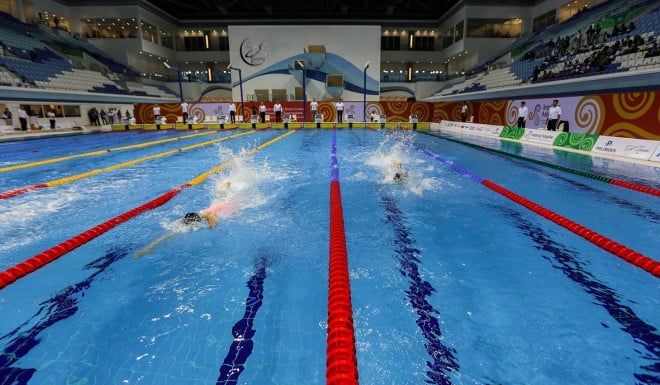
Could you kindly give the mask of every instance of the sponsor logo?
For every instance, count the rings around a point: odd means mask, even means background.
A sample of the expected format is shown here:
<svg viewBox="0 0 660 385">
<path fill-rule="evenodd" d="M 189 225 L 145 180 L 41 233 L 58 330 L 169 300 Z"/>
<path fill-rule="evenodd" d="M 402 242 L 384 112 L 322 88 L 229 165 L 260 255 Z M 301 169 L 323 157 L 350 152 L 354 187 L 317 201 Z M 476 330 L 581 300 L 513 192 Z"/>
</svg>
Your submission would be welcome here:
<svg viewBox="0 0 660 385">
<path fill-rule="evenodd" d="M 247 38 L 240 44 L 240 51 L 241 59 L 247 64 L 253 66 L 257 66 L 263 64 L 266 60 L 267 55 L 266 42 L 261 42 L 257 43 L 248 38 Z"/>
<path fill-rule="evenodd" d="M 627 152 L 631 152 L 637 155 L 651 152 L 652 151 L 648 148 L 647 148 L 642 145 L 627 145 L 624 151 Z"/>
</svg>

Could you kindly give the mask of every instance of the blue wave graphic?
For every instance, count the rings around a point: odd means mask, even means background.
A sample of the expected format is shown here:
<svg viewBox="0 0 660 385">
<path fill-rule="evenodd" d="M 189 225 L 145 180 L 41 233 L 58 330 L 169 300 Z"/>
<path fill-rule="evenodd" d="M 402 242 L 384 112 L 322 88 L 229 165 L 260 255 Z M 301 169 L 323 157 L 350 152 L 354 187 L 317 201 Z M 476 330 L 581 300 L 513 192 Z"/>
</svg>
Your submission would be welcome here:
<svg viewBox="0 0 660 385">
<path fill-rule="evenodd" d="M 411 95 L 411 96 L 415 96 L 415 95 L 414 91 L 407 87 L 399 86 L 392 86 L 388 87 L 381 87 L 381 94 L 384 93 L 390 92 L 401 91 L 405 92 Z"/>
<path fill-rule="evenodd" d="M 364 73 L 363 69 L 356 66 L 351 62 L 340 56 L 332 53 L 326 53 L 326 61 L 317 69 L 311 68 L 305 69 L 306 79 L 313 79 L 321 82 L 325 82 L 327 74 L 344 74 L 345 89 L 349 91 L 362 94 L 365 93 L 364 80 Z M 243 79 L 244 82 L 264 76 L 275 74 L 291 74 L 290 66 L 293 61 L 306 59 L 305 54 L 301 54 L 288 57 L 267 67 L 262 70 Z M 378 95 L 380 91 L 378 80 L 372 77 L 367 74 L 366 85 L 366 94 L 371 95 Z M 231 86 L 238 86 L 240 82 L 234 82 Z"/>
</svg>

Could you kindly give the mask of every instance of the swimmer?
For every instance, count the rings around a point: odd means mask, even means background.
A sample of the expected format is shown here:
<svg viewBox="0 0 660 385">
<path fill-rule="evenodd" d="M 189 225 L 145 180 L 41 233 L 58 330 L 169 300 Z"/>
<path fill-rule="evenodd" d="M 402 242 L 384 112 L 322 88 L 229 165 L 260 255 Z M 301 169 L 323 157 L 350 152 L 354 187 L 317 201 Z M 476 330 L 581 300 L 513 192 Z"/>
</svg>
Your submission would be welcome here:
<svg viewBox="0 0 660 385">
<path fill-rule="evenodd" d="M 150 253 L 156 245 L 178 234 L 178 232 L 172 231 L 165 234 L 137 252 L 135 254 L 133 258 L 137 259 L 146 254 Z M 181 220 L 184 225 L 193 225 L 202 222 L 203 216 L 195 212 L 185 213 L 185 215 Z"/>
<path fill-rule="evenodd" d="M 423 192 L 419 188 L 410 185 L 409 180 L 409 173 L 404 169 L 401 161 L 395 159 L 392 161 L 395 167 L 395 171 L 392 175 L 391 180 L 398 183 L 402 185 L 406 185 L 412 192 L 420 198 L 423 198 Z"/>
<path fill-rule="evenodd" d="M 395 169 L 394 174 L 393 174 L 391 179 L 394 181 L 403 183 L 404 182 L 405 182 L 408 176 L 408 173 L 404 170 L 402 166 L 402 162 L 398 160 L 393 160 L 393 165 L 394 163 Z"/>
</svg>

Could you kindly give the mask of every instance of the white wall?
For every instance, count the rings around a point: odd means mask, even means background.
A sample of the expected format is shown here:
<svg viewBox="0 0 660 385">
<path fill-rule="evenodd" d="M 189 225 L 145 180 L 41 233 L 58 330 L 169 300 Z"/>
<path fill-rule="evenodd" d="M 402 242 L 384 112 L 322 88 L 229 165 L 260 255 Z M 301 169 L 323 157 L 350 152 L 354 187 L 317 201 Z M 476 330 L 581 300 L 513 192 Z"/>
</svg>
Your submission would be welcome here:
<svg viewBox="0 0 660 385">
<path fill-rule="evenodd" d="M 302 57 L 304 51 L 311 45 L 324 45 L 327 52 L 341 57 L 348 63 L 344 66 L 332 70 L 344 74 L 345 81 L 351 81 L 361 88 L 363 84 L 363 66 L 370 61 L 368 88 L 377 92 L 380 72 L 380 46 L 381 26 L 339 26 L 229 26 L 230 61 L 234 67 L 240 68 L 242 72 L 244 94 L 253 94 L 255 89 L 286 89 L 288 94 L 293 93 L 294 87 L 302 86 L 291 74 L 263 74 L 264 69 L 271 69 L 282 61 L 286 61 L 285 66 L 292 63 L 294 57 Z M 256 65 L 247 64 L 241 53 L 241 45 L 247 40 L 251 41 L 255 47 L 260 47 L 261 51 L 259 55 L 263 55 L 263 63 Z M 327 99 L 331 97 L 328 92 L 323 90 L 324 83 L 316 81 L 307 81 L 308 98 Z M 348 100 L 360 100 L 364 93 L 344 90 L 341 97 Z M 233 94 L 234 99 L 240 98 L 239 87 L 234 87 Z M 237 72 L 232 70 L 232 80 L 235 84 L 238 80 Z M 368 100 L 378 100 L 378 95 L 367 95 Z M 320 71 L 328 72 L 322 67 Z"/>
</svg>

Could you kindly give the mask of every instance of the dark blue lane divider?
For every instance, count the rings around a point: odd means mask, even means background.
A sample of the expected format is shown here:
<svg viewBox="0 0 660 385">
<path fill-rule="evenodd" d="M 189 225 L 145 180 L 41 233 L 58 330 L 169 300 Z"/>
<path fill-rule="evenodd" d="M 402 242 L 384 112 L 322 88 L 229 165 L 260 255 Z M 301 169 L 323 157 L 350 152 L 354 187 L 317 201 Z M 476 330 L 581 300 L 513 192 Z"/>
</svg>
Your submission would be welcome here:
<svg viewBox="0 0 660 385">
<path fill-rule="evenodd" d="M 643 358 L 653 363 L 641 367 L 646 373 L 634 373 L 635 378 L 639 381 L 635 385 L 655 385 L 660 384 L 660 336 L 656 328 L 640 319 L 630 307 L 620 302 L 620 295 L 613 289 L 600 282 L 582 267 L 583 263 L 577 259 L 578 253 L 567 249 L 562 245 L 557 243 L 541 228 L 528 221 L 521 212 L 503 207 L 496 207 L 503 212 L 503 217 L 515 219 L 515 226 L 536 243 L 538 249 L 546 252 L 543 257 L 552 263 L 553 268 L 560 270 L 568 278 L 582 287 L 584 291 L 594 297 L 595 303 L 604 308 L 613 319 L 621 325 L 621 330 L 629 334 L 635 342 L 643 348 L 647 353 L 637 352 Z M 603 327 L 610 328 L 605 323 Z"/>
<path fill-rule="evenodd" d="M 255 272 L 250 278 L 246 284 L 249 289 L 249 293 L 245 302 L 245 311 L 243 317 L 232 328 L 233 341 L 225 358 L 223 363 L 220 368 L 220 374 L 215 385 L 233 385 L 238 384 L 239 375 L 244 371 L 244 366 L 252 352 L 254 344 L 253 338 L 256 333 L 253 327 L 254 321 L 258 311 L 262 304 L 264 296 L 264 283 L 266 276 L 266 270 L 269 264 L 270 258 L 266 255 L 259 258 L 255 263 L 254 268 Z"/>
<path fill-rule="evenodd" d="M 9 333 L 0 337 L 0 344 L 7 340 L 7 344 L 0 351 L 0 385 L 27 385 L 37 369 L 32 368 L 22 368 L 14 366 L 20 359 L 24 357 L 41 342 L 40 334 L 51 326 L 72 316 L 79 310 L 78 304 L 85 292 L 96 278 L 115 262 L 127 256 L 127 254 L 123 249 L 110 251 L 104 256 L 88 264 L 84 269 L 95 269 L 97 270 L 86 279 L 66 288 L 50 299 L 41 303 L 38 312 L 28 320 Z M 21 329 L 37 320 L 35 324 L 28 329 L 23 331 Z"/>
<path fill-rule="evenodd" d="M 396 247 L 396 257 L 400 264 L 400 272 L 409 279 L 410 287 L 406 291 L 407 296 L 418 317 L 416 322 L 427 341 L 425 348 L 432 360 L 427 362 L 428 369 L 427 373 L 428 379 L 426 383 L 444 385 L 451 385 L 450 372 L 456 372 L 460 369 L 455 356 L 455 349 L 442 345 L 442 336 L 439 322 L 435 315 L 440 313 L 426 300 L 435 290 L 428 281 L 423 280 L 420 274 L 418 265 L 420 261 L 419 256 L 421 252 L 415 245 L 408 230 L 403 222 L 403 214 L 398 208 L 394 199 L 381 196 L 381 201 L 386 210 L 387 222 L 393 226 L 395 231 L 394 243 Z"/>
</svg>

